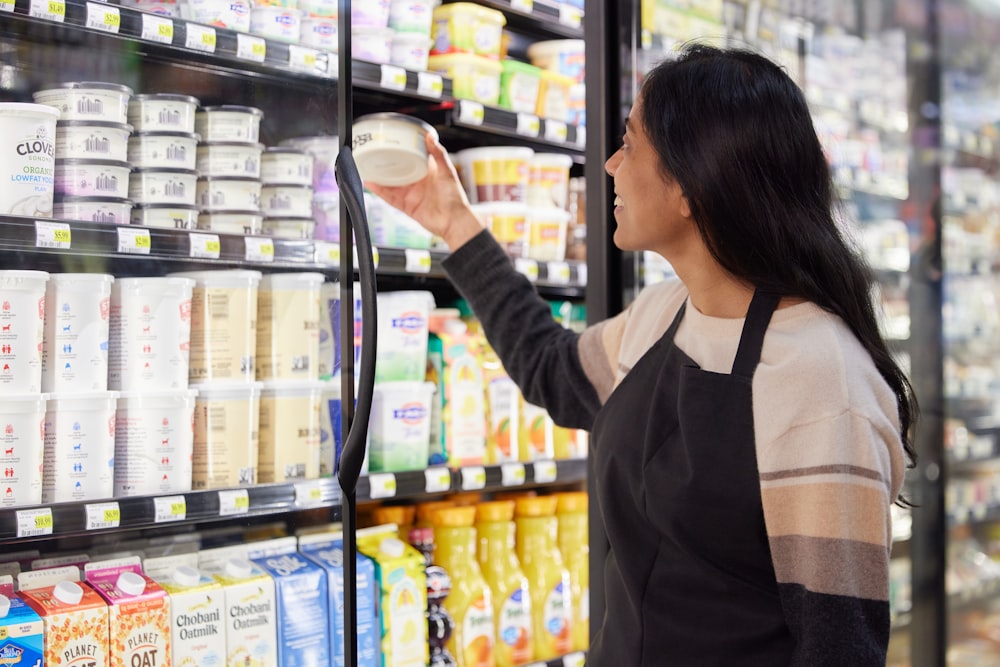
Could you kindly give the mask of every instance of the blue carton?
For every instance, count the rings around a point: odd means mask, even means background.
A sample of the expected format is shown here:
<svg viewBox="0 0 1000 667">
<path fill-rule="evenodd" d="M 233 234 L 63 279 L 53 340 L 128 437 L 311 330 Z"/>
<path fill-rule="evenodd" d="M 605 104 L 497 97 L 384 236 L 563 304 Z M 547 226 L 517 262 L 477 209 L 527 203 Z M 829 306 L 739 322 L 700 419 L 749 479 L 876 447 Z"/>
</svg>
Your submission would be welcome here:
<svg viewBox="0 0 1000 667">
<path fill-rule="evenodd" d="M 5 667 L 41 667 L 43 663 L 43 641 L 44 633 L 43 622 L 39 615 L 19 598 L 3 596 L 9 601 L 9 609 L 0 618 L 0 663 Z M 2 608 L 8 606 L 0 601 L 0 613 L 4 613 Z"/>
</svg>

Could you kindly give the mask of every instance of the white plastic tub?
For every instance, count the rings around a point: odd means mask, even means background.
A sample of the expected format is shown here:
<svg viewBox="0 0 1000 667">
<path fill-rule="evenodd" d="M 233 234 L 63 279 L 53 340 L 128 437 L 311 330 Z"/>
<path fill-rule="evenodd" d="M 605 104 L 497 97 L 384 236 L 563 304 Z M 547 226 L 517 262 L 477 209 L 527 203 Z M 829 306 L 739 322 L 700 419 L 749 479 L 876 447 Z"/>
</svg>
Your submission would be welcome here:
<svg viewBox="0 0 1000 667">
<path fill-rule="evenodd" d="M 191 388 L 197 389 L 192 464 L 193 489 L 210 489 L 252 485 L 257 483 L 259 432 L 259 411 L 261 383 L 236 384 L 230 383 L 196 385 Z"/>
<path fill-rule="evenodd" d="M 250 32 L 274 40 L 288 42 L 299 42 L 301 33 L 302 15 L 300 10 L 289 7 L 258 4 L 251 9 L 251 25 Z"/>
<path fill-rule="evenodd" d="M 118 393 L 113 391 L 76 394 L 51 394 L 46 405 L 44 448 L 42 502 L 47 503 L 108 499 L 112 497 L 115 448 L 115 417 Z"/>
<path fill-rule="evenodd" d="M 195 171 L 183 169 L 137 169 L 133 172 L 129 188 L 129 198 L 134 202 L 140 204 L 166 204 L 190 206 L 195 204 L 197 175 Z"/>
<path fill-rule="evenodd" d="M 412 32 L 396 32 L 392 38 L 389 62 L 396 65 L 412 70 L 427 70 L 431 41 L 428 35 Z"/>
<path fill-rule="evenodd" d="M 528 213 L 528 222 L 529 236 L 527 254 L 529 258 L 541 261 L 561 261 L 565 259 L 567 229 L 570 215 L 567 211 L 554 208 L 541 208 L 531 207 Z"/>
<path fill-rule="evenodd" d="M 55 107 L 60 111 L 60 121 L 78 120 L 120 123 L 127 123 L 128 104 L 133 92 L 129 87 L 119 84 L 103 82 L 70 82 L 49 86 L 33 93 L 34 102 Z"/>
<path fill-rule="evenodd" d="M 381 29 L 386 29 L 389 20 L 390 0 L 364 0 L 366 1 L 354 3 L 351 15 L 352 27 L 361 27 Z"/>
<path fill-rule="evenodd" d="M 24 393 L 37 393 L 41 391 L 42 349 L 43 341 L 46 285 L 50 274 L 40 271 L 10 270 L 0 270 L 0 292 L 3 296 L 4 307 L 0 308 L 0 393 L 3 397 Z"/>
<path fill-rule="evenodd" d="M 55 164 L 55 193 L 61 195 L 114 198 L 129 198 L 129 178 L 131 169 L 129 163 L 106 160 L 86 160 L 68 159 L 66 160 L 57 160 Z"/>
<path fill-rule="evenodd" d="M 305 15 L 302 20 L 301 27 L 301 42 L 306 45 L 325 50 L 332 53 L 337 53 L 339 47 L 337 17 Z"/>
<path fill-rule="evenodd" d="M 224 105 L 204 108 L 196 112 L 195 123 L 195 130 L 205 143 L 220 142 L 239 142 L 256 144 L 259 140 L 259 127 L 263 114 L 262 110 L 253 107 L 230 105 Z"/>
<path fill-rule="evenodd" d="M 56 132 L 55 155 L 56 159 L 89 159 L 123 161 L 128 160 L 128 141 L 133 129 L 131 125 L 118 123 L 83 121 L 62 121 L 57 124 Z"/>
<path fill-rule="evenodd" d="M 60 114 L 58 109 L 41 104 L 9 103 L 0 103 L 0 152 L 8 158 L 0 161 L 0 181 L 5 184 L 0 190 L 0 214 L 6 214 L 39 217 L 51 217 L 55 179 L 55 146 L 57 121 Z"/>
<path fill-rule="evenodd" d="M 222 27 L 243 32 L 249 32 L 251 25 L 251 2 L 247 0 L 188 0 L 187 5 L 188 18 L 198 22 Z"/>
<path fill-rule="evenodd" d="M 291 147 L 303 150 L 310 154 L 313 158 L 313 183 L 314 191 L 317 196 L 337 196 L 339 192 L 334 170 L 336 161 L 340 148 L 339 138 L 335 135 L 329 136 L 320 135 L 294 138 L 282 141 L 281 146 Z"/>
<path fill-rule="evenodd" d="M 224 178 L 230 177 L 243 178 L 260 178 L 262 154 L 264 150 L 263 144 L 257 143 L 216 142 L 212 143 L 203 143 L 197 147 L 197 170 L 202 177 Z"/>
<path fill-rule="evenodd" d="M 110 298 L 114 275 L 95 273 L 52 273 L 49 277 L 46 289 L 44 334 L 42 360 L 42 390 L 48 392 L 84 392 L 103 391 L 107 389 Z"/>
<path fill-rule="evenodd" d="M 566 39 L 564 40 L 552 40 L 536 42 L 530 45 L 527 50 L 528 57 L 533 65 L 568 76 L 574 79 L 576 83 L 583 83 L 585 79 L 585 44 L 583 39 Z"/>
<path fill-rule="evenodd" d="M 428 291 L 396 291 L 378 293 L 378 344 L 376 354 L 376 382 L 405 381 L 423 381 L 426 372 L 428 329 L 428 319 L 430 311 L 434 306 L 434 296 Z"/>
<path fill-rule="evenodd" d="M 261 211 L 265 216 L 276 217 L 309 217 L 312 213 L 312 204 L 313 190 L 311 185 L 280 185 L 271 184 L 263 186 L 261 191 L 260 206 Z"/>
<path fill-rule="evenodd" d="M 180 169 L 192 171 L 196 168 L 196 152 L 200 137 L 193 133 L 161 132 L 140 132 L 132 135 L 128 142 L 128 160 L 134 168 L 153 169 Z"/>
<path fill-rule="evenodd" d="M 3 482 L 0 488 L 0 508 L 40 504 L 42 500 L 42 477 L 44 446 L 44 425 L 47 395 L 34 393 L 5 395 L 0 403 L 0 418 L 5 426 L 0 439 L 0 466 L 4 470 Z"/>
<path fill-rule="evenodd" d="M 456 160 L 459 164 L 462 180 L 471 203 L 479 203 L 495 201 L 507 201 L 521 203 L 526 203 L 531 161 L 534 152 L 529 148 L 504 146 L 470 148 L 456 153 Z"/>
<path fill-rule="evenodd" d="M 131 98 L 127 112 L 128 122 L 134 126 L 136 132 L 167 132 L 194 133 L 195 115 L 200 100 L 192 96 L 167 93 L 137 95 Z"/>
<path fill-rule="evenodd" d="M 535 153 L 530 160 L 527 199 L 530 206 L 566 209 L 568 201 L 570 169 L 572 165 L 572 158 L 566 154 L 548 153 Z"/>
<path fill-rule="evenodd" d="M 229 177 L 225 178 L 205 177 L 197 179 L 196 202 L 203 212 L 230 211 L 260 211 L 261 182 L 257 179 Z"/>
<path fill-rule="evenodd" d="M 189 229 L 194 229 L 197 225 L 199 210 L 196 206 L 190 205 L 160 204 L 141 204 L 133 207 L 131 213 L 131 224 L 162 228 Z"/>
<path fill-rule="evenodd" d="M 61 220 L 79 220 L 111 224 L 129 224 L 132 202 L 125 199 L 111 199 L 99 197 L 78 197 L 66 196 L 53 204 L 53 218 Z"/>
<path fill-rule="evenodd" d="M 324 384 L 317 381 L 303 382 L 286 382 L 263 382 L 260 403 L 260 431 L 258 460 L 259 472 L 258 481 L 262 483 L 295 481 L 318 478 L 320 473 L 320 403 Z"/>
<path fill-rule="evenodd" d="M 300 273 L 277 273 L 264 276 L 259 286 L 257 317 L 257 366 L 256 379 L 261 380 L 318 380 L 320 290 L 325 278 L 321 273 L 304 272 Z"/>
<path fill-rule="evenodd" d="M 527 254 L 528 236 L 527 209 L 526 205 L 510 202 L 488 202 L 473 205 L 473 210 L 503 248 L 507 254 L 513 257 L 523 257 Z"/>
<path fill-rule="evenodd" d="M 436 386 L 431 382 L 415 381 L 411 382 L 387 382 L 374 385 L 370 424 L 369 465 L 371 472 L 393 472 L 424 469 L 428 466 L 432 407 Z"/>
<path fill-rule="evenodd" d="M 198 229 L 230 234 L 255 235 L 261 232 L 264 215 L 257 211 L 230 211 L 226 210 L 199 214 L 197 224 Z"/>
<path fill-rule="evenodd" d="M 168 391 L 122 392 L 118 398 L 115 426 L 114 496 L 119 497 L 142 495 L 182 493 L 192 489 L 193 420 L 197 391 L 190 389 Z"/>
<path fill-rule="evenodd" d="M 268 147 L 260 157 L 260 177 L 263 185 L 302 185 L 313 186 L 313 157 L 304 150 L 288 147 Z"/>
<path fill-rule="evenodd" d="M 434 0 L 391 0 L 387 25 L 398 33 L 405 32 L 420 34 L 429 38 L 432 24 L 432 12 L 435 5 L 440 4 Z"/>
<path fill-rule="evenodd" d="M 264 218 L 261 228 L 263 234 L 277 238 L 296 239 L 313 239 L 316 225 L 316 221 L 309 217 L 302 217 L 300 218 Z"/>
<path fill-rule="evenodd" d="M 354 24 L 352 28 L 352 58 L 380 64 L 390 63 L 392 41 L 394 33 L 390 28 L 364 27 Z"/>
<path fill-rule="evenodd" d="M 426 136 L 431 134 L 436 136 L 436 130 L 424 121 L 408 115 L 386 112 L 358 117 L 354 122 L 352 147 L 359 172 L 363 180 L 389 186 L 407 185 L 419 181 L 426 175 L 427 165 Z"/>
</svg>

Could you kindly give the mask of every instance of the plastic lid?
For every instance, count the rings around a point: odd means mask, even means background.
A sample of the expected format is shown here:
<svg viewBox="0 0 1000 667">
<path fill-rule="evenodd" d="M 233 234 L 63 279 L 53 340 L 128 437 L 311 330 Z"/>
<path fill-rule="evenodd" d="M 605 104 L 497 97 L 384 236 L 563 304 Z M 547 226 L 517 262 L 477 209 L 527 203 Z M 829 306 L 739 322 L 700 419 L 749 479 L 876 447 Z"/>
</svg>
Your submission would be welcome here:
<svg viewBox="0 0 1000 667">
<path fill-rule="evenodd" d="M 557 503 L 555 496 L 539 496 L 537 497 L 529 497 L 517 498 L 515 501 L 515 515 L 518 517 L 537 517 L 554 516 Z"/>
<path fill-rule="evenodd" d="M 120 574 L 116 580 L 115 587 L 127 595 L 133 597 L 141 595 L 145 589 L 146 583 L 145 579 L 139 574 L 129 571 L 125 571 Z"/>
<path fill-rule="evenodd" d="M 76 605 L 82 600 L 83 594 L 83 589 L 78 583 L 67 581 L 60 581 L 54 587 L 52 595 L 59 601 L 68 605 Z"/>
<path fill-rule="evenodd" d="M 476 522 L 510 522 L 513 518 L 515 505 L 514 501 L 490 501 L 488 502 L 483 502 L 476 506 Z"/>
<path fill-rule="evenodd" d="M 130 101 L 130 107 L 133 102 L 152 101 L 171 101 L 182 102 L 197 105 L 201 102 L 195 97 L 186 95 L 169 93 L 152 93 L 150 94 L 143 94 L 135 95 Z"/>
<path fill-rule="evenodd" d="M 62 129 L 69 127 L 80 127 L 93 128 L 95 127 L 120 130 L 132 133 L 134 129 L 132 125 L 121 123 L 106 121 L 80 120 L 59 120 L 57 123 L 57 128 Z"/>
<path fill-rule="evenodd" d="M 11 605 L 10 599 L 7 596 L 0 594 L 0 618 L 4 618 L 8 615 Z"/>
<path fill-rule="evenodd" d="M 432 522 L 435 527 L 453 528 L 458 527 L 469 527 L 474 524 L 476 515 L 476 508 L 473 506 L 461 506 L 459 507 L 452 507 L 440 508 L 432 513 Z"/>
<path fill-rule="evenodd" d="M 42 89 L 38 91 L 34 94 L 36 97 L 41 94 L 55 90 L 68 89 L 93 89 L 110 90 L 126 94 L 130 96 L 135 92 L 127 86 L 120 84 L 105 82 L 98 82 L 83 81 L 79 82 L 71 82 L 51 84 L 44 85 Z"/>
<path fill-rule="evenodd" d="M 414 520 L 416 509 L 414 506 L 409 506 L 398 505 L 394 506 L 382 506 L 374 509 L 373 514 L 373 518 L 377 524 L 392 523 L 402 527 L 406 527 L 412 524 Z"/>
<path fill-rule="evenodd" d="M 248 561 L 244 559 L 234 558 L 230 558 L 225 562 L 224 569 L 225 574 L 233 578 L 245 579 L 251 576 L 253 572 L 252 564 Z"/>
<path fill-rule="evenodd" d="M 553 494 L 557 501 L 557 513 L 572 513 L 587 512 L 588 508 L 588 494 L 585 492 L 562 492 Z"/>
<path fill-rule="evenodd" d="M 172 577 L 173 581 L 179 585 L 185 587 L 193 587 L 198 585 L 201 580 L 200 574 L 198 570 L 188 565 L 180 565 L 173 570 Z"/>
<path fill-rule="evenodd" d="M 392 558 L 400 558 L 405 552 L 405 543 L 394 537 L 386 537 L 379 544 L 379 551 Z"/>
<path fill-rule="evenodd" d="M 438 500 L 421 503 L 416 506 L 416 515 L 418 523 L 425 525 L 430 525 L 433 512 L 441 508 L 452 507 L 456 504 L 450 500 Z"/>
<path fill-rule="evenodd" d="M 355 158 L 358 170 L 364 181 L 389 186 L 403 186 L 418 182 L 426 176 L 427 170 L 427 158 L 419 153 L 392 145 L 377 146 L 373 144 L 362 153 L 357 153 Z"/>
<path fill-rule="evenodd" d="M 219 112 L 242 113 L 246 113 L 263 118 L 263 113 L 260 109 L 253 107 L 234 105 L 220 105 L 218 106 L 210 106 L 199 109 L 197 113 L 202 114 L 208 112 Z"/>
<path fill-rule="evenodd" d="M 58 119 L 62 112 L 57 108 L 50 105 L 28 103 L 10 102 L 0 103 L 0 114 L 6 113 L 17 114 L 40 114 L 52 117 Z"/>
</svg>

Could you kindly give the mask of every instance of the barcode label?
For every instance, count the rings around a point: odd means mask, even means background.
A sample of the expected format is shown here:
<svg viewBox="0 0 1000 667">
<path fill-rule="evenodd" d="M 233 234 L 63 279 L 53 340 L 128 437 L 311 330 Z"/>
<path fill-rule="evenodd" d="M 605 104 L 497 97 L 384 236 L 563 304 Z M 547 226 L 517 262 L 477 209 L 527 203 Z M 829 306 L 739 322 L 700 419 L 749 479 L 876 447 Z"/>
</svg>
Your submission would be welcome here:
<svg viewBox="0 0 1000 667">
<path fill-rule="evenodd" d="M 219 504 L 219 516 L 227 516 L 247 513 L 249 509 L 249 495 L 246 489 L 236 489 L 234 490 L 224 490 L 218 492 Z"/>
<path fill-rule="evenodd" d="M 142 19 L 142 29 L 141 33 L 142 39 L 159 43 L 168 44 L 172 44 L 174 33 L 174 25 L 171 19 L 151 14 L 143 14 Z"/>
<path fill-rule="evenodd" d="M 65 19 L 66 7 L 64 0 L 31 0 L 29 7 L 29 15 L 34 18 L 38 18 L 58 22 L 64 22 Z"/>
<path fill-rule="evenodd" d="M 41 248 L 69 249 L 71 245 L 71 230 L 69 224 L 65 223 L 45 221 L 35 221 L 36 233 L 36 247 Z"/>
<path fill-rule="evenodd" d="M 187 23 L 186 40 L 185 44 L 187 48 L 194 50 L 210 53 L 214 53 L 216 48 L 217 39 L 216 32 L 214 28 L 191 23 Z"/>
<path fill-rule="evenodd" d="M 16 512 L 17 531 L 16 535 L 18 538 L 51 535 L 53 532 L 53 520 L 51 508 L 40 508 L 42 509 L 22 510 Z"/>
<path fill-rule="evenodd" d="M 186 518 L 186 500 L 184 496 L 172 496 L 168 497 L 158 497 L 154 499 L 154 522 L 159 523 L 179 521 L 184 521 Z"/>
<path fill-rule="evenodd" d="M 0 12 L 14 12 L 16 3 L 15 0 L 0 0 Z"/>
<path fill-rule="evenodd" d="M 118 252 L 126 254 L 142 254 L 146 255 L 150 254 L 151 248 L 151 240 L 150 233 L 148 229 L 135 228 L 126 226 L 122 226 L 117 228 L 118 240 Z"/>
<path fill-rule="evenodd" d="M 120 524 L 120 509 L 117 502 L 91 504 L 85 505 L 86 513 L 86 530 L 97 530 L 118 528 Z"/>
<path fill-rule="evenodd" d="M 120 13 L 118 7 L 104 4 L 87 3 L 87 13 L 86 24 L 88 28 L 116 34 L 119 32 L 121 21 Z"/>
<path fill-rule="evenodd" d="M 264 39 L 243 33 L 237 33 L 237 57 L 256 62 L 264 62 L 266 55 L 266 42 Z"/>
</svg>

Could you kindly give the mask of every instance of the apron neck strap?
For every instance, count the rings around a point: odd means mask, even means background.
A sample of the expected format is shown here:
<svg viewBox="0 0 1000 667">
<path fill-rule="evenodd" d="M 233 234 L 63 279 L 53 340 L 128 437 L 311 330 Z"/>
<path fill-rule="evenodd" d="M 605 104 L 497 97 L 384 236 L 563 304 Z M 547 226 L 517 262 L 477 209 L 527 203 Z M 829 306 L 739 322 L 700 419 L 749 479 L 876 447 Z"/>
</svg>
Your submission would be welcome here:
<svg viewBox="0 0 1000 667">
<path fill-rule="evenodd" d="M 748 309 L 732 371 L 733 375 L 744 377 L 748 379 L 752 378 L 760 359 L 763 340 L 771 318 L 780 300 L 780 294 L 755 290 L 753 297 Z"/>
</svg>

